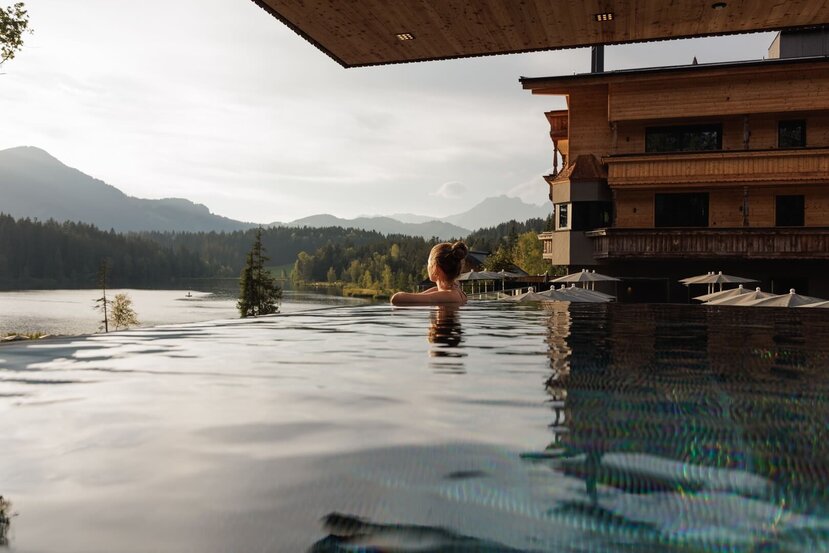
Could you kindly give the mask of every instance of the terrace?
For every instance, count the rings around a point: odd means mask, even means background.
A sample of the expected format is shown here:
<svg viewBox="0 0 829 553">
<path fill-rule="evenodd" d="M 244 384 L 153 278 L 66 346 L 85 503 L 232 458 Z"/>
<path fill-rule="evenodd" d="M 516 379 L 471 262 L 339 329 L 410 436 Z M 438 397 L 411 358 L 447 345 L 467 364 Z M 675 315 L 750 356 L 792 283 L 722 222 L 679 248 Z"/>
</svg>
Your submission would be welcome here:
<svg viewBox="0 0 829 553">
<path fill-rule="evenodd" d="M 829 227 L 809 228 L 669 228 L 647 229 L 605 228 L 585 233 L 594 243 L 593 255 L 598 259 L 641 258 L 695 258 L 699 259 L 716 258 L 777 259 L 829 259 Z"/>
</svg>

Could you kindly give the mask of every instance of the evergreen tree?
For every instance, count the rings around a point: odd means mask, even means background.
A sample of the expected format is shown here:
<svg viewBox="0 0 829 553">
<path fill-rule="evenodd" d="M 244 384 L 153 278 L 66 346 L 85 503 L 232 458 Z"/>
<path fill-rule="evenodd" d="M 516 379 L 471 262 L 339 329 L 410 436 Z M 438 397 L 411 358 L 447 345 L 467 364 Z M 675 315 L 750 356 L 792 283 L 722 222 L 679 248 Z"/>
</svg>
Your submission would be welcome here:
<svg viewBox="0 0 829 553">
<path fill-rule="evenodd" d="M 276 283 L 275 279 L 264 265 L 269 258 L 265 255 L 265 249 L 262 244 L 262 229 L 259 227 L 256 234 L 254 244 L 247 258 L 247 262 L 240 279 L 240 298 L 237 304 L 241 317 L 264 315 L 276 313 L 278 309 L 278 303 L 282 296 L 282 290 Z"/>
<path fill-rule="evenodd" d="M 256 303 L 255 290 L 253 253 L 252 251 L 247 254 L 247 262 L 242 271 L 240 279 L 240 295 L 237 306 L 240 312 L 240 316 L 243 318 L 256 315 L 255 307 Z"/>
</svg>

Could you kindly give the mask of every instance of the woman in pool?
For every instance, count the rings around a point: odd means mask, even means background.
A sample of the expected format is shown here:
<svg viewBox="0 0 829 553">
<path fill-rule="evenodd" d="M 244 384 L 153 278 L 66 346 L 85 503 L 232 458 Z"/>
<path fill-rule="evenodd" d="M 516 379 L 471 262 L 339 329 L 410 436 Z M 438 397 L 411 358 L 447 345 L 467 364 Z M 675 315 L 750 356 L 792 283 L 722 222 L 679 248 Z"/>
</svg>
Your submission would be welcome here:
<svg viewBox="0 0 829 553">
<path fill-rule="evenodd" d="M 463 260 L 468 255 L 468 248 L 464 242 L 458 241 L 453 244 L 447 243 L 441 243 L 434 246 L 430 253 L 427 266 L 429 278 L 437 285 L 421 293 L 398 292 L 391 297 L 391 304 L 397 306 L 436 305 L 464 305 L 467 301 L 467 297 L 456 281 L 461 272 Z"/>
</svg>

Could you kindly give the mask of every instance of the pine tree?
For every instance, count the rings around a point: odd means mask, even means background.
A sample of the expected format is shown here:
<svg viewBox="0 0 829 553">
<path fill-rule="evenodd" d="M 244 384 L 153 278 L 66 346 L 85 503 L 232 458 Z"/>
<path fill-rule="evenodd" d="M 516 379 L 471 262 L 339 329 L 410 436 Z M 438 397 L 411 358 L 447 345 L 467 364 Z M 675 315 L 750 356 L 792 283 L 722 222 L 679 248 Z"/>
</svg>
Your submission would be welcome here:
<svg viewBox="0 0 829 553">
<path fill-rule="evenodd" d="M 241 317 L 265 315 L 278 312 L 278 303 L 282 296 L 282 290 L 276 283 L 275 279 L 265 267 L 265 263 L 269 258 L 265 256 L 265 249 L 261 242 L 262 230 L 260 227 L 256 233 L 254 244 L 247 257 L 247 262 L 242 272 L 240 280 L 240 296 L 237 304 Z"/>
</svg>

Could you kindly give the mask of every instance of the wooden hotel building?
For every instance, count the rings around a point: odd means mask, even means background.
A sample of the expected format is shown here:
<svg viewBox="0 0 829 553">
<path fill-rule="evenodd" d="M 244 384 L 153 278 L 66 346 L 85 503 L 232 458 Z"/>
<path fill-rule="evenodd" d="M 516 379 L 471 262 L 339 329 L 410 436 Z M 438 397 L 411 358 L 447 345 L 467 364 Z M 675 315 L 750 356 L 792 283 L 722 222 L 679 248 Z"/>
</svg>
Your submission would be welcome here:
<svg viewBox="0 0 829 553">
<path fill-rule="evenodd" d="M 829 30 L 817 29 L 778 34 L 765 60 L 760 61 L 638 69 L 546 78 L 521 78 L 522 86 L 535 94 L 565 97 L 568 109 L 546 113 L 554 149 L 554 172 L 546 177 L 554 210 L 555 229 L 542 234 L 545 258 L 572 271 L 588 267 L 625 279 L 619 299 L 687 299 L 687 291 L 677 286 L 676 279 L 713 270 L 757 278 L 765 289 L 782 292 L 793 286 L 800 292 L 829 298 Z"/>
</svg>

